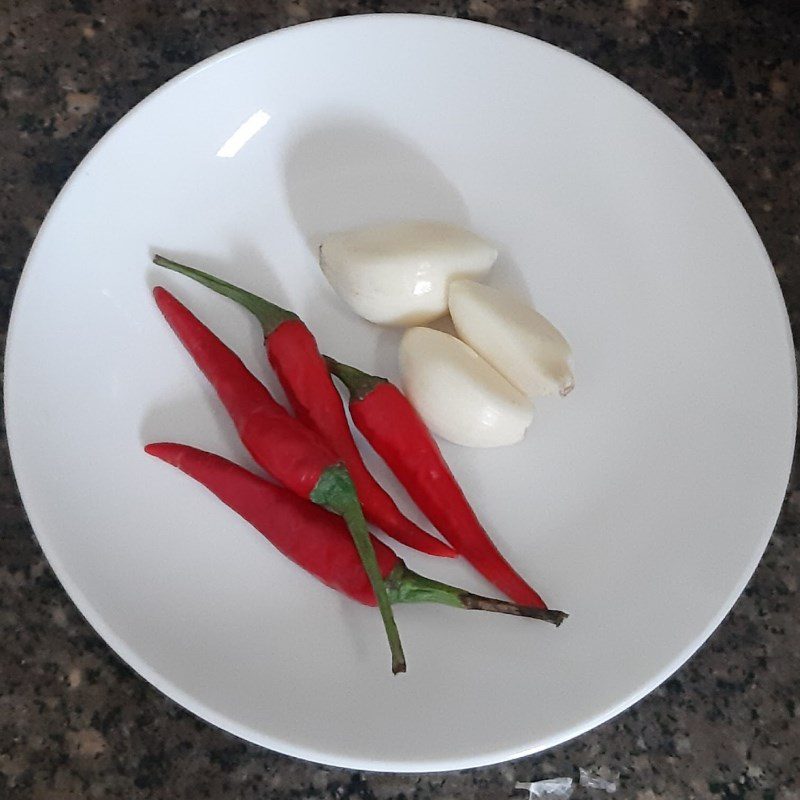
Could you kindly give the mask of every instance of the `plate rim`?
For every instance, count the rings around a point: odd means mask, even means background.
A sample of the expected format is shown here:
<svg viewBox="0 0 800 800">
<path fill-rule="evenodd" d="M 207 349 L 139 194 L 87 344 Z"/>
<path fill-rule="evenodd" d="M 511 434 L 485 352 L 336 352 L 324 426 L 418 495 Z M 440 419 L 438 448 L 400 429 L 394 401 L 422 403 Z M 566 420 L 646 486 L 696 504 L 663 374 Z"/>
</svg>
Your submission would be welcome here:
<svg viewBox="0 0 800 800">
<path fill-rule="evenodd" d="M 83 618 L 113 652 L 138 676 L 191 714 L 239 738 L 274 751 L 317 764 L 353 770 L 407 774 L 447 771 L 484 767 L 539 753 L 567 742 L 608 721 L 639 702 L 687 662 L 709 638 L 728 615 L 755 572 L 775 528 L 783 503 L 775 509 L 773 523 L 762 536 L 736 585 L 698 638 L 682 649 L 656 676 L 613 706 L 566 731 L 518 748 L 484 749 L 478 756 L 445 759 L 393 761 L 329 756 L 323 752 L 291 743 L 234 721 L 185 692 L 142 659 L 112 629 L 86 596 L 37 530 L 34 492 L 19 481 L 15 464 L 19 447 L 14 403 L 8 404 L 9 386 L 13 383 L 17 321 L 30 280 L 31 268 L 39 245 L 74 183 L 130 117 L 162 93 L 249 48 L 276 37 L 302 36 L 312 28 L 411 22 L 446 27 L 467 26 L 484 30 L 484 35 L 525 39 L 528 44 L 556 51 L 559 56 L 597 72 L 636 96 L 638 102 L 668 122 L 683 139 L 690 143 L 698 160 L 713 175 L 715 183 L 732 199 L 741 222 L 757 245 L 781 313 L 793 395 L 793 417 L 790 421 L 796 441 L 798 413 L 798 390 L 794 343 L 786 303 L 771 260 L 756 227 L 737 195 L 711 160 L 685 131 L 656 105 L 625 82 L 591 62 L 567 50 L 527 34 L 492 24 L 438 15 L 398 12 L 365 14 L 316 20 L 278 29 L 243 40 L 208 57 L 172 77 L 129 109 L 87 152 L 64 183 L 45 216 L 27 256 L 16 287 L 8 323 L 5 350 L 4 417 L 12 474 L 35 539 L 62 587 Z M 788 485 L 794 460 L 790 458 L 785 470 L 784 486 Z"/>
</svg>

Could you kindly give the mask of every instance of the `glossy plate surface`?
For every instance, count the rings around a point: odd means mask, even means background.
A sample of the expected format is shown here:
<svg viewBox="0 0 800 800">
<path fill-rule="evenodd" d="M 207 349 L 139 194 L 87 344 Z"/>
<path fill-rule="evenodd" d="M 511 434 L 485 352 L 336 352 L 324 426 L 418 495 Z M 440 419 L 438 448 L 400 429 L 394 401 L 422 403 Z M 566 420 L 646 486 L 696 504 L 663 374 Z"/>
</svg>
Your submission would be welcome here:
<svg viewBox="0 0 800 800">
<path fill-rule="evenodd" d="M 788 477 L 795 429 L 796 377 L 785 308 L 768 258 L 744 210 L 714 168 L 684 134 L 635 92 L 580 59 L 528 37 L 477 24 L 427 17 L 367 16 L 299 26 L 245 43 L 186 72 L 136 107 L 89 155 L 65 187 L 36 240 L 16 298 L 8 346 L 6 412 L 14 466 L 26 508 L 45 553 L 76 604 L 107 642 L 140 674 L 185 707 L 231 732 L 285 753 L 346 767 L 404 771 L 439 770 L 494 763 L 558 744 L 616 714 L 655 687 L 700 645 L 728 611 L 755 568 L 775 522 Z M 314 261 L 320 235 L 340 228 L 407 217 L 434 218 L 465 225 L 498 244 L 502 254 L 490 282 L 519 291 L 564 331 L 576 354 L 576 390 L 567 398 L 542 400 L 525 443 L 501 450 L 442 449 L 499 546 L 552 604 L 572 613 L 559 631 L 531 621 L 421 606 L 396 609 L 409 661 L 409 674 L 393 679 L 378 614 L 337 596 L 282 559 L 253 530 L 191 480 L 141 452 L 144 442 L 172 438 L 250 463 L 212 393 L 157 313 L 149 289 L 161 282 L 191 306 L 273 386 L 255 323 L 225 299 L 148 263 L 153 249 L 211 270 L 294 309 L 306 319 L 327 352 L 371 371 L 397 378 L 397 334 L 356 319 L 326 284 Z M 465 565 L 403 554 L 418 571 L 485 592 L 490 588 Z M 370 462 L 411 514 L 410 505 L 371 453 Z"/>
</svg>

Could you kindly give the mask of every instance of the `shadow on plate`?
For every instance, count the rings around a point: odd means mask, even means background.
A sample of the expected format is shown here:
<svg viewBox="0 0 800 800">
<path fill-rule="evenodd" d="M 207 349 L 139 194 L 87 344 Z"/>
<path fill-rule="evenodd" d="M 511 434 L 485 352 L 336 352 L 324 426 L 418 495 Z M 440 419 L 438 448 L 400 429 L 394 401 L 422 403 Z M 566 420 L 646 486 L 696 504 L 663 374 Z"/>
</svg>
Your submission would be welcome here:
<svg viewBox="0 0 800 800">
<path fill-rule="evenodd" d="M 295 138 L 285 158 L 285 187 L 290 210 L 298 227 L 315 259 L 320 242 L 329 232 L 402 219 L 435 219 L 465 226 L 469 224 L 467 209 L 459 192 L 437 166 L 414 144 L 385 127 L 368 120 L 348 120 L 333 117 L 319 119 Z"/>
<path fill-rule="evenodd" d="M 166 441 L 186 444 L 233 458 L 238 463 L 251 469 L 256 467 L 238 438 L 233 424 L 210 387 L 203 386 L 201 390 L 205 397 L 201 398 L 195 393 L 179 397 L 171 396 L 156 402 L 147 410 L 140 424 L 140 441 L 142 446 L 149 443 Z M 198 408 L 201 404 L 207 406 L 211 414 L 198 414 Z M 218 445 L 221 441 L 226 443 L 226 452 L 221 452 Z M 213 421 L 212 425 L 208 425 L 209 415 Z"/>
</svg>

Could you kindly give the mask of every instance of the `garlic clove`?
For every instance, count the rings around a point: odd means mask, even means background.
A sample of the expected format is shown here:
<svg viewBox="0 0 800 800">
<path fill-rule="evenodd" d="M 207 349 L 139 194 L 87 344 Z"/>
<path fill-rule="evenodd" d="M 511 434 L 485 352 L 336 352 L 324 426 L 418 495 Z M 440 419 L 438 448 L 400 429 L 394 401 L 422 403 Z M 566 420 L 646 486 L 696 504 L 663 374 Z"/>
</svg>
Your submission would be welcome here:
<svg viewBox="0 0 800 800">
<path fill-rule="evenodd" d="M 324 274 L 338 295 L 360 316 L 374 323 L 396 326 L 412 326 L 433 320 L 447 313 L 449 284 L 452 279 L 486 276 L 497 258 L 497 250 L 478 236 L 458 226 L 433 221 L 408 221 L 331 234 L 320 246 L 320 265 Z"/>
<path fill-rule="evenodd" d="M 456 444 L 474 447 L 492 447 L 513 444 L 522 439 L 533 418 L 533 404 L 473 350 L 457 338 L 438 330 L 416 327 L 405 332 L 400 345 L 400 365 L 404 388 L 409 399 L 430 429 L 439 436 Z"/>
<path fill-rule="evenodd" d="M 469 280 L 458 280 L 451 283 L 449 293 L 449 305 L 450 313 L 459 336 L 521 391 L 531 397 L 555 394 L 566 395 L 574 388 L 571 347 L 562 334 L 542 315 L 510 293 Z"/>
</svg>

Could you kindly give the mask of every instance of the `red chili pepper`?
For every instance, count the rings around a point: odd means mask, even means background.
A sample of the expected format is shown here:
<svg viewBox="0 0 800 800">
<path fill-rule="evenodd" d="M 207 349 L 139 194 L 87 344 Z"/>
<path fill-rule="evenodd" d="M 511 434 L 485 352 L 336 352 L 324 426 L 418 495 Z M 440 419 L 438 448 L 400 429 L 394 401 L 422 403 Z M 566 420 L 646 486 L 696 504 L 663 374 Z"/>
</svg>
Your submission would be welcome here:
<svg viewBox="0 0 800 800">
<path fill-rule="evenodd" d="M 158 443 L 145 446 L 146 452 L 176 467 L 203 485 L 260 532 L 283 554 L 327 585 L 361 603 L 372 606 L 376 603 L 375 596 L 346 527 L 339 518 L 299 498 L 285 489 L 270 483 L 222 457 L 185 445 L 169 443 Z M 540 619 L 559 625 L 567 616 L 564 612 L 531 607 L 475 595 L 458 588 L 429 579 L 410 570 L 392 550 L 373 537 L 372 545 L 392 603 L 435 602 L 462 608 L 491 611 Z"/>
<path fill-rule="evenodd" d="M 386 379 L 370 375 L 326 357 L 329 368 L 347 388 L 350 394 L 349 406 L 353 422 L 394 473 L 420 508 L 443 535 L 483 576 L 517 603 L 547 608 L 545 602 L 510 565 L 499 552 L 482 526 L 447 465 L 436 443 L 419 415 L 404 395 Z"/>
<path fill-rule="evenodd" d="M 162 314 L 215 389 L 232 418 L 243 443 L 259 465 L 294 492 L 342 516 L 348 527 L 378 603 L 392 652 L 392 668 L 394 673 L 405 671 L 403 651 L 385 587 L 354 485 L 345 467 L 316 434 L 286 412 L 274 399 L 266 388 L 247 369 L 238 357 L 185 307 L 165 289 L 157 286 L 153 294 Z"/>
<path fill-rule="evenodd" d="M 344 462 L 352 478 L 367 519 L 401 543 L 431 555 L 453 557 L 457 554 L 451 547 L 422 530 L 402 514 L 388 493 L 380 486 L 367 469 L 353 439 L 340 396 L 334 385 L 313 336 L 307 327 L 294 313 L 281 308 L 256 295 L 206 273 L 157 255 L 152 260 L 158 265 L 185 275 L 238 303 L 254 314 L 262 326 L 267 355 L 298 418 L 321 436 Z"/>
</svg>

